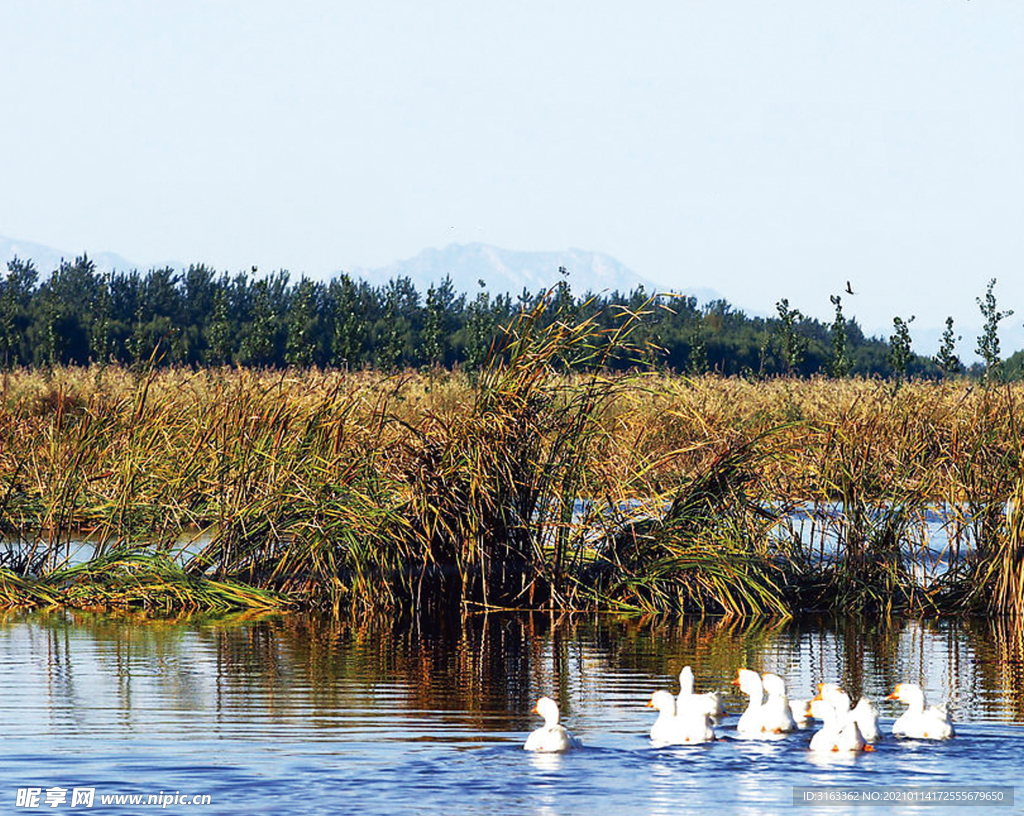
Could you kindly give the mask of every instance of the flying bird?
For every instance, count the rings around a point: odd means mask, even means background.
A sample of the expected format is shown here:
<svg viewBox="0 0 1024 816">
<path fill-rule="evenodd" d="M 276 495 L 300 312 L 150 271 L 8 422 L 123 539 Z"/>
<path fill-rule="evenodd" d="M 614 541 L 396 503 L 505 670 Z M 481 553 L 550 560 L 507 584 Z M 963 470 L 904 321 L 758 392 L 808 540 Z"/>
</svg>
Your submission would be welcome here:
<svg viewBox="0 0 1024 816">
<path fill-rule="evenodd" d="M 853 290 L 850 281 L 846 281 L 846 292 L 851 295 L 855 295 L 856 294 Z"/>
</svg>

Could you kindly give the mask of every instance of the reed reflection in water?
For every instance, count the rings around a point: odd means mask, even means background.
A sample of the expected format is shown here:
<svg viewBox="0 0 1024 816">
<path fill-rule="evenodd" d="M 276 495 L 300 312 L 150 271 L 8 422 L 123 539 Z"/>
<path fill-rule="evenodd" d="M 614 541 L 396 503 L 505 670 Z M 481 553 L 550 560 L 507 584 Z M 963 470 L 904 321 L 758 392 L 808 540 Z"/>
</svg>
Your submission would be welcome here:
<svg viewBox="0 0 1024 816">
<path fill-rule="evenodd" d="M 667 813 L 681 798 L 711 807 L 725 795 L 734 808 L 766 813 L 788 803 L 792 785 L 846 779 L 858 784 L 1011 784 L 1024 762 L 1024 634 L 1004 621 L 885 621 L 808 619 L 783 623 L 592 616 L 491 615 L 434 623 L 378 618 L 340 621 L 305 615 L 147 620 L 131 615 L 46 611 L 0 615 L 0 676 L 5 740 L 0 748 L 0 800 L 31 780 L 44 786 L 103 781 L 117 790 L 182 787 L 216 790 L 219 812 L 321 812 L 326 803 L 358 797 L 350 812 L 530 812 L 584 812 L 613 805 L 624 812 Z M 933 701 L 949 700 L 961 735 L 949 745 L 924 746 L 886 741 L 874 755 L 823 767 L 807 755 L 805 733 L 780 743 L 752 744 L 731 739 L 704 748 L 655 751 L 646 738 L 653 717 L 642 706 L 656 688 L 677 689 L 678 671 L 688 663 L 696 672 L 698 689 L 726 690 L 730 717 L 722 733 L 730 738 L 745 700 L 729 691 L 737 666 L 776 672 L 787 678 L 793 697 L 810 695 L 819 681 L 834 680 L 879 702 L 884 730 L 901 708 L 881 700 L 900 681 L 918 682 Z M 587 746 L 578 756 L 537 757 L 520 750 L 525 734 L 539 724 L 529 710 L 540 693 L 557 699 L 566 722 Z"/>
</svg>

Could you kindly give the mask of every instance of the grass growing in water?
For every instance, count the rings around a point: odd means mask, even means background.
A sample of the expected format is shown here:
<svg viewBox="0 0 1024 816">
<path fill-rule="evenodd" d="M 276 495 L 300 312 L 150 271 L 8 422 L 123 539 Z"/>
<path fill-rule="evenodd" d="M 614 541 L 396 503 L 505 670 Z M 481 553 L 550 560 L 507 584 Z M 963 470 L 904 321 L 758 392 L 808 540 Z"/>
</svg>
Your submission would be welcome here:
<svg viewBox="0 0 1024 816">
<path fill-rule="evenodd" d="M 733 448 L 715 457 L 710 464 L 676 491 L 665 511 L 623 523 L 580 582 L 580 592 L 590 595 L 599 605 L 650 612 L 665 611 L 788 616 L 790 612 L 784 588 L 787 564 L 763 547 L 776 517 L 748 495 L 748 483 L 754 481 L 757 456 L 753 441 Z"/>
<path fill-rule="evenodd" d="M 128 552 L 115 555 L 98 557 L 84 564 L 56 569 L 32 581 L 5 569 L 0 569 L 0 607 L 65 606 L 79 608 L 138 608 L 153 611 L 223 611 L 241 609 L 258 610 L 283 609 L 289 606 L 288 600 L 274 593 L 229 581 L 221 581 L 191 576 L 166 556 Z"/>
<path fill-rule="evenodd" d="M 117 603 L 147 581 L 156 605 L 214 604 L 189 582 L 241 583 L 303 605 L 333 608 L 601 607 L 779 616 L 806 607 L 878 612 L 1024 614 L 1021 450 L 1014 419 L 1019 386 L 973 388 L 967 383 L 907 383 L 898 390 L 874 381 L 699 379 L 602 373 L 608 354 L 642 355 L 631 343 L 641 314 L 623 313 L 617 329 L 602 330 L 545 304 L 519 317 L 476 378 L 456 371 L 400 375 L 306 371 L 272 373 L 230 369 L 155 372 L 143 377 L 115 368 L 7 373 L 0 394 L 0 597 L 8 603 Z M 96 547 L 93 560 L 68 578 L 74 542 L 87 534 Z M 178 571 L 142 567 L 138 545 L 150 556 Z M 943 544 L 933 538 L 936 513 L 943 519 Z M 103 573 L 119 576 L 107 600 Z M 182 547 L 183 535 L 204 543 Z M 253 607 L 274 597 L 255 594 Z M 146 605 L 144 592 L 128 602 Z"/>
</svg>

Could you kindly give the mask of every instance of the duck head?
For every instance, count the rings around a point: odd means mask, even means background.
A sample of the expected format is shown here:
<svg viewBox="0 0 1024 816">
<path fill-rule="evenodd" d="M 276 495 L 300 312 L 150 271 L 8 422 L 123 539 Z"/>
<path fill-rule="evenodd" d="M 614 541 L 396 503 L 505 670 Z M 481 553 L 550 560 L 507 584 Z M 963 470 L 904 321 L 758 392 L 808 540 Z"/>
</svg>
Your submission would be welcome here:
<svg viewBox="0 0 1024 816">
<path fill-rule="evenodd" d="M 763 689 L 761 677 L 757 672 L 747 669 L 738 669 L 737 678 L 731 684 L 738 686 L 743 693 L 760 702 L 763 693 Z"/>
<path fill-rule="evenodd" d="M 557 703 L 552 699 L 546 696 L 538 699 L 534 707 L 533 711 L 543 717 L 547 727 L 552 727 L 558 724 L 560 715 Z"/>
<path fill-rule="evenodd" d="M 680 694 L 689 695 L 693 695 L 695 685 L 693 672 L 690 666 L 684 666 L 679 675 L 680 689 Z"/>
<path fill-rule="evenodd" d="M 675 699 L 670 692 L 662 690 L 654 692 L 649 700 L 646 704 L 646 707 L 656 709 L 660 713 L 670 715 L 674 715 L 675 711 Z"/>
</svg>

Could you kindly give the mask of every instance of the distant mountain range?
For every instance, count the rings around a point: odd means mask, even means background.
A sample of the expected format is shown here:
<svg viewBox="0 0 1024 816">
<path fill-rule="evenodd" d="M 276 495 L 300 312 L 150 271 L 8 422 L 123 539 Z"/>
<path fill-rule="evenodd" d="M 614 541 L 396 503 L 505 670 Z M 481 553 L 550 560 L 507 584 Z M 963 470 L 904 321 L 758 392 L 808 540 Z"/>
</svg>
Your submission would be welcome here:
<svg viewBox="0 0 1024 816">
<path fill-rule="evenodd" d="M 610 256 L 574 249 L 561 252 L 532 252 L 508 250 L 478 243 L 465 245 L 453 244 L 441 249 L 426 249 L 413 257 L 374 269 L 355 268 L 350 272 L 376 285 L 396 277 L 409 277 L 421 292 L 449 276 L 455 290 L 472 294 L 478 290 L 482 280 L 490 292 L 518 294 L 525 288 L 532 292 L 548 288 L 565 278 L 575 292 L 614 290 L 628 291 L 641 284 L 651 292 L 659 288 L 654 282 L 635 273 Z M 566 277 L 560 273 L 561 267 L 569 273 Z"/>
<path fill-rule="evenodd" d="M 509 293 L 517 296 L 525 288 L 532 292 L 551 287 L 564 278 L 559 271 L 562 267 L 569 273 L 565 278 L 575 293 L 629 292 L 641 285 L 650 293 L 671 291 L 695 296 L 701 304 L 723 297 L 712 289 L 697 287 L 674 289 L 638 274 L 613 257 L 599 252 L 571 249 L 559 252 L 537 252 L 508 250 L 477 243 L 463 245 L 453 244 L 441 249 L 425 249 L 414 257 L 374 269 L 353 268 L 346 271 L 375 285 L 380 285 L 395 277 L 404 276 L 412 280 L 421 294 L 425 293 L 431 284 L 439 284 L 449 275 L 456 291 L 475 294 L 482 279 L 491 294 Z M 14 257 L 33 261 L 41 276 L 45 277 L 65 260 L 72 261 L 81 253 L 63 252 L 41 244 L 0 236 L 0 264 L 3 268 Z M 148 267 L 134 263 L 114 253 L 106 252 L 88 255 L 100 271 L 124 271 Z"/>
<path fill-rule="evenodd" d="M 63 252 L 44 245 L 28 241 L 12 239 L 0 236 L 0 267 L 5 273 L 7 263 L 15 257 L 25 261 L 32 260 L 41 277 L 45 277 L 60 266 L 62 260 L 74 261 L 82 252 Z M 127 271 L 140 267 L 117 254 L 104 252 L 96 254 L 86 253 L 100 271 L 108 272 L 114 270 Z"/>
<path fill-rule="evenodd" d="M 694 287 L 681 289 L 669 287 L 638 274 L 611 256 L 598 252 L 575 249 L 560 251 L 514 251 L 478 243 L 449 245 L 443 249 L 427 249 L 411 258 L 374 269 L 351 269 L 351 273 L 377 285 L 399 276 L 409 277 L 420 292 L 425 292 L 430 285 L 440 283 L 448 275 L 455 290 L 472 294 L 479 290 L 479 282 L 483 281 L 491 294 L 506 293 L 517 295 L 525 289 L 533 292 L 553 286 L 561 280 L 567 280 L 574 293 L 629 292 L 642 285 L 648 293 L 673 291 L 696 296 L 701 304 L 722 296 L 709 288 Z M 563 276 L 559 270 L 564 268 L 568 274 Z"/>
</svg>

